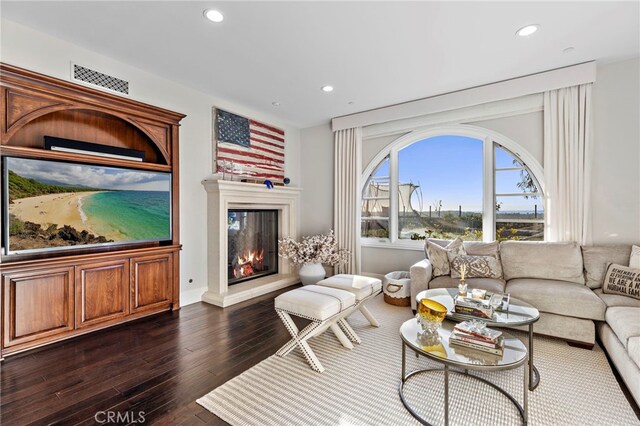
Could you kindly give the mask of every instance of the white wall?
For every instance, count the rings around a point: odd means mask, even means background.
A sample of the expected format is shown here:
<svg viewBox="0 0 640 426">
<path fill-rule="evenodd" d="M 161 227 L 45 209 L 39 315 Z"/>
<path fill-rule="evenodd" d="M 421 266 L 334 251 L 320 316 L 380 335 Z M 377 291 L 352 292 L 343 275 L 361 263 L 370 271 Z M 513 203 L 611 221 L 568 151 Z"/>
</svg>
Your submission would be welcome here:
<svg viewBox="0 0 640 426">
<path fill-rule="evenodd" d="M 188 115 L 181 123 L 180 134 L 180 231 L 183 248 L 181 255 L 181 305 L 197 302 L 207 286 L 206 253 L 206 194 L 200 182 L 212 172 L 213 146 L 211 140 L 211 107 L 216 106 L 272 124 L 284 129 L 286 133 L 286 174 L 292 179 L 292 185 L 300 186 L 300 130 L 265 114 L 194 90 L 125 64 L 113 59 L 6 20 L 1 20 L 0 61 L 69 81 L 71 61 L 129 81 L 131 98 Z"/>
<path fill-rule="evenodd" d="M 640 243 L 640 58 L 597 67 L 597 80 L 594 86 L 594 138 L 595 146 L 593 170 L 592 195 L 593 235 L 594 243 Z"/>
<path fill-rule="evenodd" d="M 594 243 L 638 243 L 640 239 L 640 68 L 638 59 L 598 66 L 597 80 L 594 86 L 594 142 L 595 146 L 592 189 L 592 206 Z M 543 165 L 543 113 L 540 111 L 507 117 L 466 123 L 499 132 L 518 143 Z M 424 256 L 421 250 L 391 249 L 375 247 L 362 247 L 362 263 L 364 272 L 382 274 L 394 270 L 404 270 Z M 306 164 L 301 171 L 303 183 L 313 179 L 332 180 L 333 166 L 333 144 L 331 132 L 326 129 L 322 132 L 317 130 L 325 125 L 301 130 L 301 142 L 303 149 L 312 144 L 315 158 L 323 160 L 325 164 L 318 164 L 314 161 L 313 176 L 308 176 Z M 373 157 L 387 144 L 402 134 L 363 140 L 363 168 L 367 166 Z M 314 202 L 318 205 L 332 203 L 332 187 L 319 187 L 313 192 Z M 312 218 L 321 221 L 324 227 L 330 226 L 331 220 L 328 215 L 321 219 Z M 307 218 L 303 217 L 303 229 L 312 229 Z"/>
<path fill-rule="evenodd" d="M 396 271 L 408 271 L 412 265 L 425 258 L 424 250 L 420 249 L 411 250 L 409 249 L 395 249 L 376 247 L 362 247 L 361 257 L 362 259 L 362 269 L 363 273 L 373 275 L 383 275 L 389 272 Z"/>
<path fill-rule="evenodd" d="M 301 235 L 310 235 L 328 232 L 333 226 L 333 189 L 334 181 L 333 170 L 334 166 L 333 145 L 333 135 L 329 123 L 300 130 L 302 160 L 301 169 L 301 185 L 304 189 L 301 196 Z"/>
</svg>

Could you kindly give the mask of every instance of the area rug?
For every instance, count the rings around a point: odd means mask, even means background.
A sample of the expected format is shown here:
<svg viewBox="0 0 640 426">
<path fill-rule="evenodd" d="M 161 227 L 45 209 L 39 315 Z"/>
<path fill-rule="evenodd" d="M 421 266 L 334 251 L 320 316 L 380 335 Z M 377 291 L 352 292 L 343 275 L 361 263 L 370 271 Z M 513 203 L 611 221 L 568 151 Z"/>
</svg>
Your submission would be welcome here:
<svg viewBox="0 0 640 426">
<path fill-rule="evenodd" d="M 330 331 L 311 340 L 310 344 L 326 370 L 320 374 L 311 370 L 297 349 L 283 359 L 274 355 L 217 388 L 196 402 L 232 425 L 414 425 L 418 423 L 406 410 L 398 395 L 401 371 L 401 341 L 398 330 L 401 324 L 412 316 L 409 309 L 385 304 L 380 296 L 368 305 L 382 326 L 378 328 L 371 327 L 358 312 L 348 319 L 363 341 L 352 350 L 344 349 Z M 541 382 L 537 389 L 529 394 L 529 424 L 545 426 L 568 425 L 640 425 L 638 420 L 616 381 L 602 349 L 597 346 L 590 350 L 571 347 L 561 340 L 535 336 L 535 363 L 541 375 Z M 521 425 L 518 412 L 508 399 L 488 386 L 460 375 L 450 377 L 450 425 Z M 443 399 L 444 380 L 441 373 L 430 373 L 418 376 L 405 387 L 407 398 L 425 420 L 433 424 L 444 424 Z M 523 367 L 515 370 L 477 374 L 501 386 L 522 402 L 523 390 Z M 440 365 L 407 353 L 408 371 L 420 368 L 436 368 Z M 524 340 L 525 333 L 512 332 Z"/>
</svg>

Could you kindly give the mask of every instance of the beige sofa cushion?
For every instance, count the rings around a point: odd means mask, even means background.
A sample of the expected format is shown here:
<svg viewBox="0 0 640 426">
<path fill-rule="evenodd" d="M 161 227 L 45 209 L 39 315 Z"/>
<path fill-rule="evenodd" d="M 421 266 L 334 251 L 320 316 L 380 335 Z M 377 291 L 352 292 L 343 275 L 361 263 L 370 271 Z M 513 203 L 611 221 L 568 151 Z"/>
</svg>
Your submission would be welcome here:
<svg viewBox="0 0 640 426">
<path fill-rule="evenodd" d="M 594 289 L 594 293 L 603 300 L 607 307 L 617 307 L 615 306 L 624 307 L 636 307 L 640 308 L 640 300 L 630 297 L 614 294 L 605 294 L 600 287 L 599 289 Z"/>
<path fill-rule="evenodd" d="M 640 336 L 635 336 L 628 339 L 627 349 L 629 356 L 636 365 L 640 368 Z"/>
<path fill-rule="evenodd" d="M 500 243 L 500 254 L 502 261 L 504 277 L 507 281 L 519 278 L 532 278 L 556 280 L 584 284 L 582 253 L 578 244 L 574 242 L 562 243 L 536 242 L 507 241 Z"/>
<path fill-rule="evenodd" d="M 463 245 L 467 254 L 472 255 L 477 255 L 481 256 L 488 255 L 497 255 L 499 252 L 499 243 L 496 241 L 488 243 L 480 241 L 464 241 Z M 446 240 L 430 238 L 429 241 L 443 248 L 449 244 L 454 240 Z"/>
<path fill-rule="evenodd" d="M 505 282 L 502 280 L 490 278 L 470 278 L 465 280 L 469 289 L 478 288 L 493 292 L 504 292 L 505 288 Z M 429 286 L 430 289 L 441 288 L 457 288 L 459 283 L 459 279 L 452 278 L 451 276 L 440 276 L 430 281 Z"/>
<path fill-rule="evenodd" d="M 600 288 L 602 286 L 608 263 L 613 263 L 628 266 L 631 252 L 631 245 L 610 245 L 606 246 L 581 246 L 583 257 L 584 266 L 586 277 L 586 285 L 592 288 Z"/>
<path fill-rule="evenodd" d="M 542 312 L 594 320 L 604 320 L 606 305 L 592 290 L 583 285 L 564 281 L 537 279 L 515 279 L 507 282 L 506 292 L 510 293 L 511 297 L 519 299 L 532 305 Z"/>
<path fill-rule="evenodd" d="M 482 242 L 470 241 L 472 242 L 465 242 L 464 245 L 467 254 L 477 256 L 499 256 L 499 243 L 496 241 L 488 243 Z"/>
<path fill-rule="evenodd" d="M 629 339 L 640 337 L 640 308 L 624 307 L 613 307 L 606 310 L 606 321 L 621 342 L 625 348 L 629 349 Z"/>
</svg>

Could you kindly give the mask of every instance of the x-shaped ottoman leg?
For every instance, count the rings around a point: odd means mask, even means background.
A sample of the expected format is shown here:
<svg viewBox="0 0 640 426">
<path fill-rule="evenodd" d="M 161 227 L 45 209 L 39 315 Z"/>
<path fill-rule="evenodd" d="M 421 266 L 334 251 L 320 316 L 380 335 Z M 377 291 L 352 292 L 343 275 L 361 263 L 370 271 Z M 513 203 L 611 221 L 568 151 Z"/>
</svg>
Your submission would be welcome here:
<svg viewBox="0 0 640 426">
<path fill-rule="evenodd" d="M 343 318 L 338 321 L 338 324 L 346 336 L 353 342 L 355 342 L 359 344 L 361 343 L 361 339 L 359 337 L 345 319 Z"/>
<path fill-rule="evenodd" d="M 360 311 L 370 324 L 371 325 L 375 327 L 379 327 L 380 326 L 379 322 L 375 319 L 369 310 L 363 305 L 362 304 L 359 308 Z"/>
<path fill-rule="evenodd" d="M 298 331 L 298 329 L 288 313 L 280 310 L 276 310 L 279 316 L 292 337 L 292 340 L 283 346 L 276 354 L 279 356 L 283 357 L 292 351 L 295 347 L 299 347 L 305 358 L 313 370 L 319 372 L 323 372 L 324 368 L 315 354 L 309 346 L 306 340 L 313 335 L 313 331 L 319 327 L 322 323 L 321 322 L 313 321 L 301 331 Z"/>
</svg>

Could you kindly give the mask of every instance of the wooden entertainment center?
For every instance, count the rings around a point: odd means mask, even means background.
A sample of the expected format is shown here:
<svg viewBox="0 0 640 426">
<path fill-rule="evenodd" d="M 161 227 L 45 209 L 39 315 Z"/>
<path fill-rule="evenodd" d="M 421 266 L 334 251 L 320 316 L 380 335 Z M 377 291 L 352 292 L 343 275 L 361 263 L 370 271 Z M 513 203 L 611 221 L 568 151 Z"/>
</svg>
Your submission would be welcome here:
<svg viewBox="0 0 640 426">
<path fill-rule="evenodd" d="M 34 254 L 3 255 L 1 262 L 1 359 L 5 356 L 159 312 L 179 309 L 179 186 L 178 147 L 179 123 L 184 115 L 9 65 L 0 63 L 0 87 L 2 99 L 0 109 L 0 156 L 47 159 L 166 172 L 172 173 L 171 221 L 172 241 L 111 246 L 99 246 Z M 145 162 L 81 154 L 44 150 L 43 139 L 44 135 L 122 148 L 134 149 L 145 153 Z"/>
</svg>

